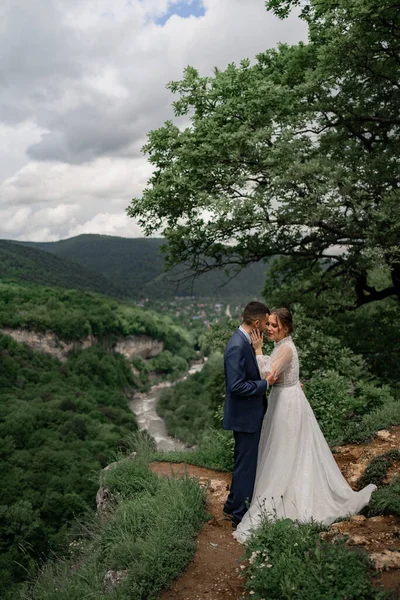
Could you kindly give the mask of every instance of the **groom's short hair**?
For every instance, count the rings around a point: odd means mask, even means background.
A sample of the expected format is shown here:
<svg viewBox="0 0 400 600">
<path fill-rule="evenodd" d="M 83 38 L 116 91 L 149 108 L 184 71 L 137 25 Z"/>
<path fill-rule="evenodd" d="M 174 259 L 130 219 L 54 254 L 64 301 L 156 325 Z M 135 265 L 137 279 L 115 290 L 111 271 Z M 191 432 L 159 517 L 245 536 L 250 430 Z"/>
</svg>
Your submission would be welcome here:
<svg viewBox="0 0 400 600">
<path fill-rule="evenodd" d="M 248 325 L 252 325 L 253 322 L 259 319 L 264 318 L 266 314 L 270 314 L 270 310 L 266 305 L 258 301 L 254 301 L 247 304 L 243 312 L 243 322 Z"/>
</svg>

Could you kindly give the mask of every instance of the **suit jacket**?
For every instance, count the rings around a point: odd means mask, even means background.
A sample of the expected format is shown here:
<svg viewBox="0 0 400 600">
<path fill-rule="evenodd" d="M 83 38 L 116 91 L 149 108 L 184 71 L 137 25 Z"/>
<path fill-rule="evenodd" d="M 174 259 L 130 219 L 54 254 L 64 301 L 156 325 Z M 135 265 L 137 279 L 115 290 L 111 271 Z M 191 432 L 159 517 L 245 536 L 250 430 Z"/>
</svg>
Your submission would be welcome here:
<svg viewBox="0 0 400 600">
<path fill-rule="evenodd" d="M 238 327 L 230 339 L 225 349 L 224 358 L 226 393 L 223 427 L 230 430 L 241 432 L 254 433 L 260 427 L 266 408 L 266 400 L 265 393 L 268 387 L 268 382 L 261 379 L 255 355 L 251 345 Z"/>
</svg>

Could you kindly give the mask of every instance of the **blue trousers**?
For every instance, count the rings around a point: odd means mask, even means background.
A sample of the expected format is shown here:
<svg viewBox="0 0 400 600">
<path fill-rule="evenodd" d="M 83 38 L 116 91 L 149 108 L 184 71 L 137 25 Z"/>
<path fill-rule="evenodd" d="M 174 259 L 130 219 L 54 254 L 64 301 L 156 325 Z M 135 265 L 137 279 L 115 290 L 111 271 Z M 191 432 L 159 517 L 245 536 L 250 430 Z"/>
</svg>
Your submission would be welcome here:
<svg viewBox="0 0 400 600">
<path fill-rule="evenodd" d="M 234 431 L 234 438 L 235 442 L 234 451 L 234 466 L 231 485 L 229 494 L 225 504 L 224 510 L 232 514 L 235 522 L 239 523 L 247 511 L 253 495 L 256 474 L 258 449 L 261 431 L 261 422 L 259 429 L 253 433 L 238 432 Z"/>
</svg>

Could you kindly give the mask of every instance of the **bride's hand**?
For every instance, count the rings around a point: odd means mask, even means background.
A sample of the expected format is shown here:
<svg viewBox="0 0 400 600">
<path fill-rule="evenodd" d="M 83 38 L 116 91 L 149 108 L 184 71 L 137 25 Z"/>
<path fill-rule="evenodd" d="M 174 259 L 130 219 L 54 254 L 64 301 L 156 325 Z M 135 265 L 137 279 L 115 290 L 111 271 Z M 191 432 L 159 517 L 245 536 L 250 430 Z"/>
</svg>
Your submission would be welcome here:
<svg viewBox="0 0 400 600">
<path fill-rule="evenodd" d="M 261 351 L 263 342 L 263 336 L 261 332 L 257 329 L 253 329 L 250 333 L 250 335 L 253 347 L 256 352 Z"/>
</svg>

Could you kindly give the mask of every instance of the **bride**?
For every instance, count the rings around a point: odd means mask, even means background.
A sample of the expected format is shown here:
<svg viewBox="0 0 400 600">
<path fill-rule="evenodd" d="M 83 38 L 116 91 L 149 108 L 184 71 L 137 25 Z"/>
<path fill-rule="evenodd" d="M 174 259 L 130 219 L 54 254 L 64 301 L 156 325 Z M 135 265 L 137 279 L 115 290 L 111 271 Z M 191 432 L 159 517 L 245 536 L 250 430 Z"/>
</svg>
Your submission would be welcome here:
<svg viewBox="0 0 400 600">
<path fill-rule="evenodd" d="M 376 486 L 369 485 L 359 492 L 353 491 L 341 473 L 299 383 L 299 362 L 296 348 L 290 335 L 293 331 L 292 316 L 288 309 L 280 308 L 271 312 L 267 329 L 269 339 L 276 343 L 271 356 L 262 356 L 262 335 L 254 330 L 251 335 L 261 376 L 275 370 L 279 376 L 269 396 L 268 407 L 263 423 L 259 446 L 256 479 L 253 497 L 249 509 L 233 534 L 238 541 L 243 543 L 263 518 L 287 518 L 304 522 L 314 520 L 328 525 L 340 517 L 344 517 L 358 512 L 367 505 Z"/>
</svg>

